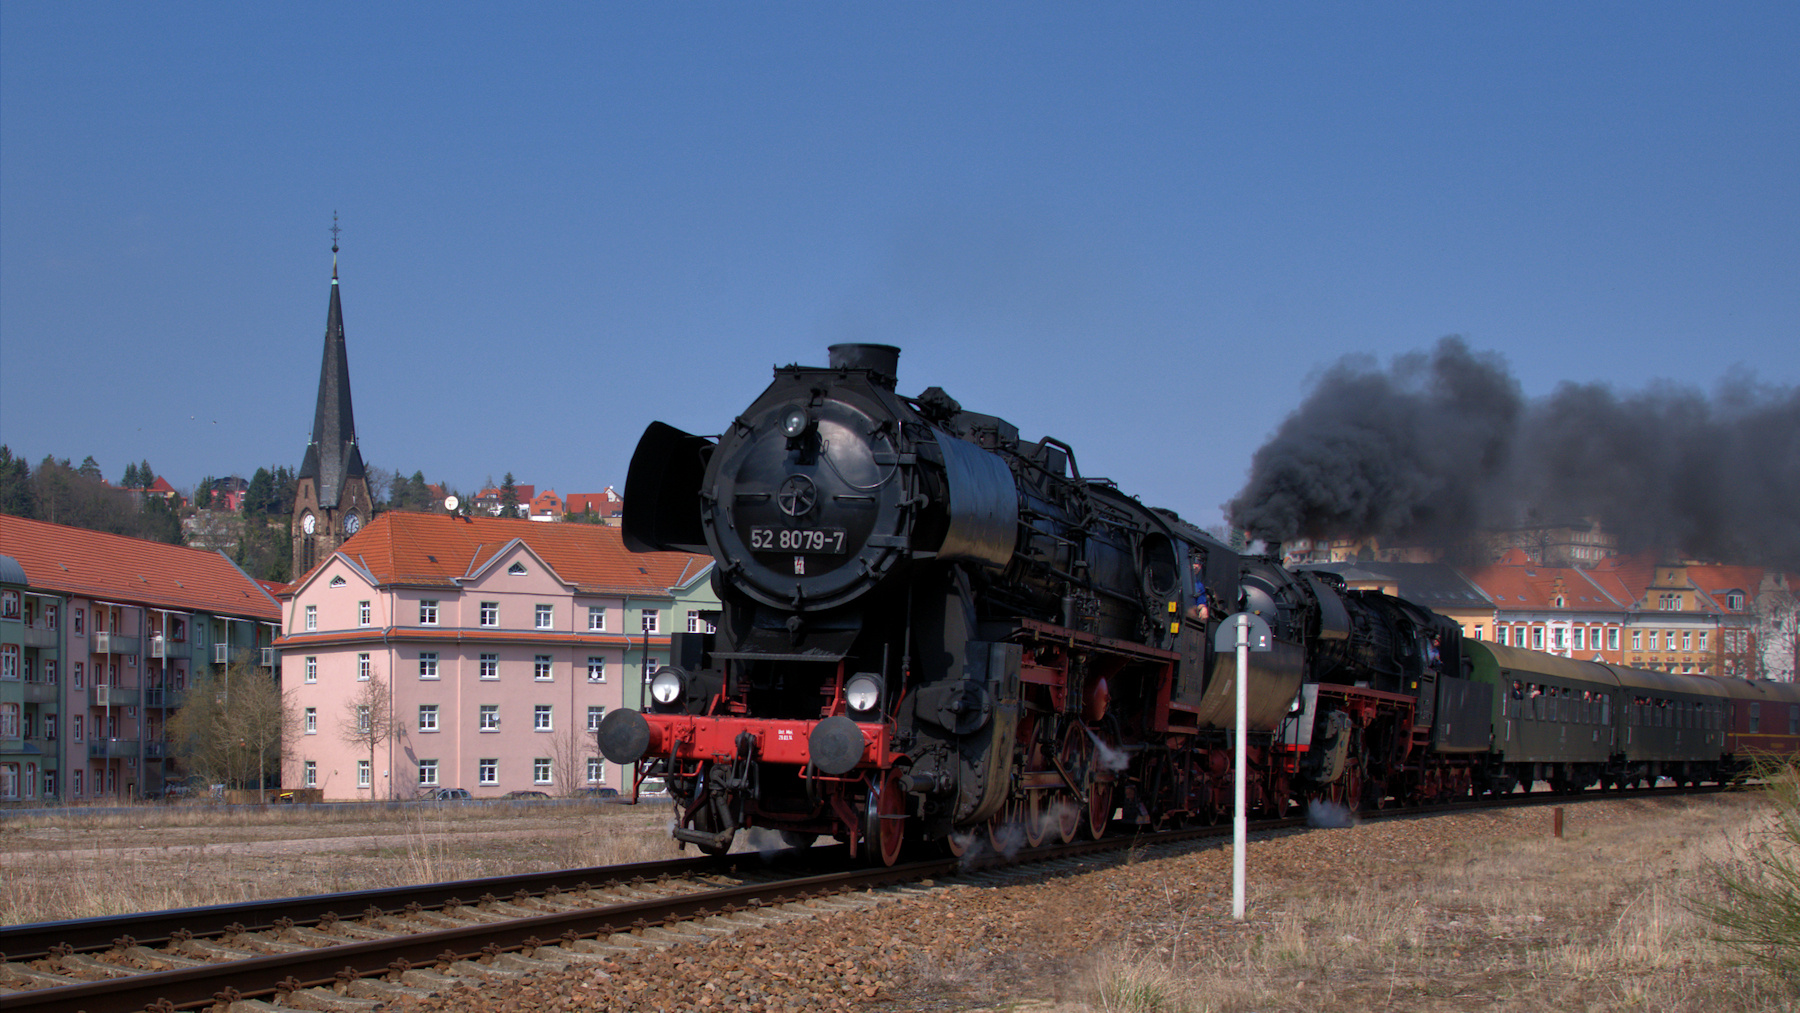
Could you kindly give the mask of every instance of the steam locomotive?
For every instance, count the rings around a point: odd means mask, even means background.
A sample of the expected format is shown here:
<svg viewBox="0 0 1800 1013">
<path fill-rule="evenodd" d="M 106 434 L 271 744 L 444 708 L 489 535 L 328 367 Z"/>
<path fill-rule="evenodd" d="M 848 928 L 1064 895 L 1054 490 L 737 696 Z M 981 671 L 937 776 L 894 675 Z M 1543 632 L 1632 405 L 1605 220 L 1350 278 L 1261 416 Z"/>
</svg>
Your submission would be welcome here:
<svg viewBox="0 0 1800 1013">
<path fill-rule="evenodd" d="M 721 608 L 715 633 L 676 634 L 669 662 L 649 679 L 645 709 L 608 712 L 596 733 L 605 757 L 666 781 L 678 813 L 673 836 L 710 853 L 728 850 L 738 829 L 768 827 L 796 846 L 829 834 L 872 863 L 894 864 L 909 840 L 1002 848 L 1105 833 L 1114 820 L 1141 825 L 1217 819 L 1230 808 L 1236 683 L 1247 682 L 1249 805 L 1268 814 L 1317 797 L 1353 807 L 1424 801 L 1546 779 L 1565 790 L 1659 776 L 1725 777 L 1735 766 L 1725 731 L 1735 712 L 1680 676 L 1660 676 L 1654 692 L 1567 660 L 1464 640 L 1457 623 L 1393 596 L 1347 589 L 1335 574 L 1286 570 L 1273 558 L 1240 555 L 1171 511 L 1146 506 L 1105 480 L 1083 478 L 1071 446 L 1051 437 L 1027 442 L 1006 420 L 966 410 L 939 387 L 910 398 L 896 394 L 898 348 L 849 343 L 831 346 L 828 367 L 778 366 L 772 384 L 715 440 L 653 422 L 640 440 L 628 473 L 623 537 L 633 550 L 710 553 Z M 1234 652 L 1213 649 L 1218 624 L 1235 611 L 1262 616 L 1272 636 L 1240 674 Z M 1711 722 L 1718 734 L 1677 734 L 1659 752 L 1631 754 L 1632 718 Z M 1556 744 L 1575 721 L 1595 735 L 1577 752 Z M 1792 731 L 1800 746 L 1800 695 Z"/>
</svg>

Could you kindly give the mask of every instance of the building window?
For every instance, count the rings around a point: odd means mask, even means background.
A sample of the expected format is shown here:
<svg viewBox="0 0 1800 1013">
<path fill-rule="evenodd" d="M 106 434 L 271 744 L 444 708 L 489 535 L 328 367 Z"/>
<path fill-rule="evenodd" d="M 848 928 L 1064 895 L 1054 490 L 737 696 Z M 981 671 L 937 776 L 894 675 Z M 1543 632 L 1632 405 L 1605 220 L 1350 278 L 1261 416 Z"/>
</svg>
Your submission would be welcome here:
<svg viewBox="0 0 1800 1013">
<path fill-rule="evenodd" d="M 479 659 L 479 678 L 483 680 L 498 680 L 498 670 L 497 653 L 482 653 Z"/>
<path fill-rule="evenodd" d="M 304 681 L 307 683 L 317 683 L 317 656 L 306 656 L 304 668 Z"/>
<path fill-rule="evenodd" d="M 421 625 L 438 625 L 439 601 L 435 600 L 421 600 L 419 611 L 419 621 Z"/>
<path fill-rule="evenodd" d="M 73 611 L 73 633 L 77 635 L 84 635 L 85 621 L 85 608 L 75 608 Z M 76 781 L 77 789 L 76 793 L 79 794 L 79 780 Z"/>
<path fill-rule="evenodd" d="M 1620 648 L 1620 631 L 1618 627 L 1610 627 L 1607 632 L 1608 636 L 1608 650 L 1617 652 Z"/>
<path fill-rule="evenodd" d="M 691 633 L 696 633 L 701 632 L 701 626 L 698 610 L 688 610 L 686 614 L 686 632 Z"/>
<path fill-rule="evenodd" d="M 590 756 L 587 760 L 587 781 L 591 784 L 603 784 L 605 780 L 605 767 L 601 758 Z"/>
<path fill-rule="evenodd" d="M 77 714 L 72 717 L 72 738 L 76 741 L 82 741 L 84 738 L 84 719 L 83 715 Z"/>
<path fill-rule="evenodd" d="M 436 732 L 438 728 L 438 717 L 439 707 L 435 704 L 420 704 L 418 710 L 418 732 Z"/>
<path fill-rule="evenodd" d="M 1739 592 L 1732 592 L 1727 594 L 1726 599 L 1728 609 L 1734 611 L 1741 611 L 1744 609 L 1745 595 Z"/>
<path fill-rule="evenodd" d="M 20 676 L 21 659 L 20 646 L 12 644 L 0 645 L 0 679 L 9 680 L 18 680 Z"/>
<path fill-rule="evenodd" d="M 1631 650 L 1640 652 L 1643 648 L 1643 640 L 1642 631 L 1633 631 L 1631 635 Z"/>
<path fill-rule="evenodd" d="M 314 707 L 308 707 L 304 709 L 304 733 L 308 735 L 312 735 L 317 733 L 317 709 Z"/>
<path fill-rule="evenodd" d="M 16 739 L 24 737 L 21 732 L 20 721 L 20 705 L 13 703 L 0 704 L 0 739 Z"/>
<path fill-rule="evenodd" d="M 314 761 L 304 761 L 304 786 L 308 788 L 316 788 L 318 785 L 317 772 L 317 763 Z"/>
<path fill-rule="evenodd" d="M 593 632 L 604 632 L 606 628 L 605 619 L 606 612 L 603 606 L 588 606 L 588 629 Z"/>
<path fill-rule="evenodd" d="M 56 740 L 58 733 L 58 727 L 57 714 L 53 712 L 48 712 L 43 715 L 43 724 L 44 738 L 48 740 Z"/>
<path fill-rule="evenodd" d="M 498 602 L 480 602 L 480 625 L 484 627 L 493 627 L 498 625 Z"/>
<path fill-rule="evenodd" d="M 1656 652 L 1659 648 L 1659 631 L 1652 630 L 1648 632 L 1648 650 Z"/>
<path fill-rule="evenodd" d="M 434 759 L 419 759 L 418 764 L 418 783 L 422 786 L 434 786 L 438 784 L 438 761 Z"/>
<path fill-rule="evenodd" d="M 1705 653 L 1708 649 L 1708 631 L 1700 631 L 1697 637 L 1697 650 Z"/>
<path fill-rule="evenodd" d="M 534 657 L 534 680 L 539 681 L 553 681 L 552 656 L 540 654 Z"/>
<path fill-rule="evenodd" d="M 545 704 L 534 705 L 534 731 L 552 731 L 552 717 L 553 705 Z"/>
<path fill-rule="evenodd" d="M 356 732 L 367 736 L 371 730 L 371 709 L 369 705 L 356 705 Z"/>
<path fill-rule="evenodd" d="M 497 758 L 480 758 L 478 762 L 478 783 L 482 785 L 492 785 L 497 783 Z"/>
<path fill-rule="evenodd" d="M 659 610 L 651 609 L 644 609 L 641 614 L 641 633 L 654 634 L 659 631 Z"/>
<path fill-rule="evenodd" d="M 553 607 L 548 604 L 536 604 L 535 609 L 535 625 L 537 629 L 553 629 Z"/>
<path fill-rule="evenodd" d="M 423 680 L 434 680 L 438 678 L 438 654 L 434 652 L 421 652 L 419 659 L 419 677 Z"/>
<path fill-rule="evenodd" d="M 18 591 L 12 590 L 6 590 L 0 593 L 0 618 L 15 620 L 20 619 L 22 615 L 21 604 L 21 597 Z"/>
<path fill-rule="evenodd" d="M 647 684 L 650 680 L 659 666 L 657 660 L 654 656 L 647 656 L 643 659 L 642 680 Z"/>
<path fill-rule="evenodd" d="M 484 704 L 479 706 L 478 728 L 479 732 L 494 732 L 499 730 L 498 704 Z"/>
<path fill-rule="evenodd" d="M 1505 626 L 1496 626 L 1495 630 L 1496 638 L 1496 643 L 1502 646 L 1509 646 L 1509 627 Z"/>
<path fill-rule="evenodd" d="M 1531 631 L 1532 635 L 1532 649 L 1537 650 L 1543 650 L 1544 642 L 1544 631 L 1543 627 L 1533 627 Z"/>
<path fill-rule="evenodd" d="M 370 788 L 372 781 L 372 770 L 370 761 L 364 760 L 357 760 L 357 787 L 362 788 Z"/>
<path fill-rule="evenodd" d="M 605 657 L 591 656 L 587 660 L 587 678 L 590 683 L 605 683 Z"/>
<path fill-rule="evenodd" d="M 312 631 L 317 629 L 317 609 L 316 605 L 306 605 L 305 610 L 304 628 L 308 631 Z"/>
<path fill-rule="evenodd" d="M 527 573 L 526 567 L 520 562 L 515 562 L 507 570 L 508 575 L 517 576 L 521 576 Z"/>
<path fill-rule="evenodd" d="M 1551 629 L 1553 649 L 1562 651 L 1565 647 L 1565 642 L 1566 628 L 1558 626 Z"/>
<path fill-rule="evenodd" d="M 83 795 L 83 770 L 77 769 L 72 772 L 71 782 L 72 784 L 72 794 L 77 797 Z"/>
<path fill-rule="evenodd" d="M 46 659 L 43 664 L 44 683 L 53 685 L 58 683 L 59 677 L 58 662 L 54 659 Z"/>
<path fill-rule="evenodd" d="M 533 762 L 533 771 L 534 783 L 542 785 L 552 783 L 551 766 L 552 766 L 550 758 L 535 758 Z"/>
<path fill-rule="evenodd" d="M 1681 650 L 1686 651 L 1692 651 L 1692 631 L 1682 631 L 1681 640 L 1682 645 Z M 1671 631 L 1671 649 L 1673 649 L 1673 631 Z"/>
<path fill-rule="evenodd" d="M 367 600 L 361 600 L 358 605 L 359 626 L 366 627 L 371 625 L 371 602 Z"/>
<path fill-rule="evenodd" d="M 372 676 L 372 668 L 371 655 L 368 653 L 359 653 L 357 657 L 358 671 L 357 677 L 358 681 L 369 681 Z"/>
<path fill-rule="evenodd" d="M 1481 624 L 1474 625 L 1474 639 L 1479 640 L 1485 639 L 1485 627 Z"/>
<path fill-rule="evenodd" d="M 1572 630 L 1572 648 L 1575 650 L 1585 650 L 1585 637 L 1586 631 L 1585 627 L 1574 627 Z"/>
<path fill-rule="evenodd" d="M 588 705 L 587 710 L 587 731 L 592 732 L 598 730 L 605 713 L 605 705 Z"/>
</svg>

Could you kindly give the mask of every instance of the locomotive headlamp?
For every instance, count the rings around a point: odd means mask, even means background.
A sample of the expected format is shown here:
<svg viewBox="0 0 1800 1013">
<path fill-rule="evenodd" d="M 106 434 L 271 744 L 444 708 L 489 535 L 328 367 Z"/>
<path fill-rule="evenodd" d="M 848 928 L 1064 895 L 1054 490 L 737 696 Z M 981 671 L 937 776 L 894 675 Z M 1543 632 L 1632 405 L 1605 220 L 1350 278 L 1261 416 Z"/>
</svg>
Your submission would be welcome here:
<svg viewBox="0 0 1800 1013">
<path fill-rule="evenodd" d="M 785 436 L 791 439 L 796 438 L 804 434 L 810 426 L 810 416 L 804 408 L 796 407 L 789 409 L 782 417 L 782 430 Z"/>
<path fill-rule="evenodd" d="M 657 703 L 663 705 L 671 705 L 681 697 L 683 688 L 681 675 L 675 668 L 664 667 L 653 676 L 650 686 L 651 697 Z"/>
<path fill-rule="evenodd" d="M 845 688 L 846 702 L 851 712 L 860 715 L 865 715 L 877 710 L 881 700 L 881 684 L 875 675 L 868 673 L 859 673 L 850 679 Z"/>
</svg>

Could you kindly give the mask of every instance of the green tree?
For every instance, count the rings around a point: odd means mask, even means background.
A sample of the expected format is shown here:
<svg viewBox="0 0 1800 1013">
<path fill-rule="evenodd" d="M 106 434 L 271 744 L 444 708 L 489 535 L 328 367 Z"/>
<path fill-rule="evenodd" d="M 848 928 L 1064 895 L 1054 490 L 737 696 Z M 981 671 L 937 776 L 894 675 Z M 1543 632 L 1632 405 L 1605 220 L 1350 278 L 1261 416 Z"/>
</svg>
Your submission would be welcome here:
<svg viewBox="0 0 1800 1013">
<path fill-rule="evenodd" d="M 102 479 L 102 472 L 93 455 L 85 457 L 78 470 L 81 477 L 97 480 Z"/>
<path fill-rule="evenodd" d="M 31 470 L 24 458 L 15 458 L 7 445 L 0 445 L 0 513 L 29 518 L 36 517 L 36 508 L 31 481 Z"/>
<path fill-rule="evenodd" d="M 147 459 L 141 461 L 138 466 L 139 488 L 148 489 L 153 485 L 157 476 Z"/>
<path fill-rule="evenodd" d="M 244 514 L 260 517 L 273 515 L 279 502 L 275 487 L 275 477 L 267 468 L 259 467 L 248 484 L 244 499 Z"/>
<path fill-rule="evenodd" d="M 518 516 L 518 493 L 513 474 L 509 471 L 505 475 L 500 488 L 500 516 L 510 518 Z"/>
<path fill-rule="evenodd" d="M 134 463 L 128 463 L 121 481 L 121 487 L 131 489 L 141 488 L 148 484 L 140 481 L 138 465 Z"/>
</svg>

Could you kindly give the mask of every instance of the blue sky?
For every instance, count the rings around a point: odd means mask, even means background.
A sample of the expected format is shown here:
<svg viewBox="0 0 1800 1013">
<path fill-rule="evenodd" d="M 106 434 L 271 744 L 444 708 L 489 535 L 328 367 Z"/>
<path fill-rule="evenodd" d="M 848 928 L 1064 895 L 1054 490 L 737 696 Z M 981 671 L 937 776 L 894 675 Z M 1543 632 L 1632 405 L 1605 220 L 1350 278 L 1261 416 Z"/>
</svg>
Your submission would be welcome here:
<svg viewBox="0 0 1800 1013">
<path fill-rule="evenodd" d="M 343 225 L 340 265 L 359 434 L 368 461 L 468 489 L 504 473 L 566 493 L 622 484 L 635 438 L 652 418 L 715 434 L 766 385 L 773 363 L 823 362 L 830 342 L 868 339 L 902 346 L 901 391 L 941 385 L 965 405 L 1073 444 L 1082 469 L 1207 524 L 1244 482 L 1251 455 L 1340 356 L 1420 351 L 1448 333 L 1503 355 L 1529 395 L 1575 380 L 1639 391 L 1661 377 L 1708 388 L 1736 363 L 1776 387 L 1800 383 L 1800 12 L 1795 4 L 942 4 L 126 5 L 11 0 L 0 7 L 0 439 L 28 458 L 96 456 L 110 479 L 144 458 L 180 488 L 207 476 L 300 462 L 311 424 L 328 294 L 332 213 Z"/>
</svg>

